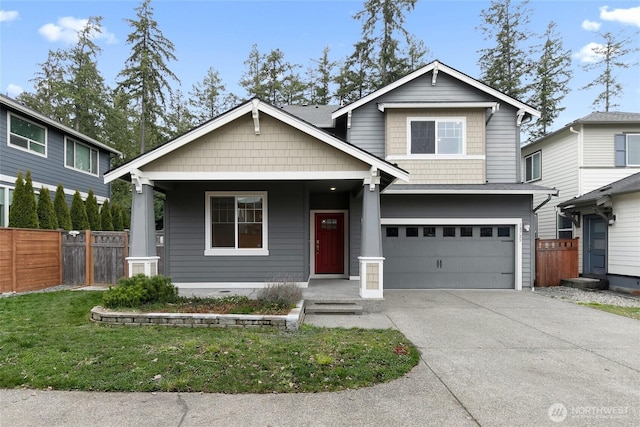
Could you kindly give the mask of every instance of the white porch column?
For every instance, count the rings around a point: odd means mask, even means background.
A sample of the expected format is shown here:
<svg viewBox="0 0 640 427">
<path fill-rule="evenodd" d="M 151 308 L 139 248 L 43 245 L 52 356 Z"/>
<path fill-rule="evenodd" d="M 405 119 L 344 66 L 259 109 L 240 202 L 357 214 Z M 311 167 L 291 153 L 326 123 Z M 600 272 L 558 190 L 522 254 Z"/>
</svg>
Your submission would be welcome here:
<svg viewBox="0 0 640 427">
<path fill-rule="evenodd" d="M 361 254 L 359 258 L 360 289 L 359 293 L 362 298 L 380 299 L 383 298 L 383 265 L 384 259 L 382 251 L 382 242 L 380 218 L 380 198 L 379 189 L 380 179 L 377 169 L 371 169 L 371 177 L 364 180 L 363 199 Z"/>
<path fill-rule="evenodd" d="M 131 173 L 133 189 L 132 196 L 131 227 L 129 256 L 127 260 L 129 268 L 129 277 L 139 274 L 143 274 L 147 276 L 154 276 L 158 274 L 158 262 L 159 258 L 156 251 L 155 232 L 155 220 L 153 196 L 153 183 L 139 174 Z"/>
</svg>

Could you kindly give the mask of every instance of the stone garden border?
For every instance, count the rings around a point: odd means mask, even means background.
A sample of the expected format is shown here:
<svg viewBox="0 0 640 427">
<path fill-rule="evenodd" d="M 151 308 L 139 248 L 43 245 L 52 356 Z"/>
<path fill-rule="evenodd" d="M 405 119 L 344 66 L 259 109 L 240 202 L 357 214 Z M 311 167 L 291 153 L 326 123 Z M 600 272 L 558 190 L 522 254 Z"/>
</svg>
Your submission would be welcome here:
<svg viewBox="0 0 640 427">
<path fill-rule="evenodd" d="M 157 325 L 187 327 L 222 328 L 269 328 L 285 330 L 297 330 L 304 320 L 304 300 L 300 300 L 288 314 L 282 315 L 221 314 L 209 313 L 158 313 L 122 312 L 109 310 L 97 305 L 91 311 L 91 321 L 115 325 L 138 326 L 149 325 L 153 326 Z"/>
</svg>

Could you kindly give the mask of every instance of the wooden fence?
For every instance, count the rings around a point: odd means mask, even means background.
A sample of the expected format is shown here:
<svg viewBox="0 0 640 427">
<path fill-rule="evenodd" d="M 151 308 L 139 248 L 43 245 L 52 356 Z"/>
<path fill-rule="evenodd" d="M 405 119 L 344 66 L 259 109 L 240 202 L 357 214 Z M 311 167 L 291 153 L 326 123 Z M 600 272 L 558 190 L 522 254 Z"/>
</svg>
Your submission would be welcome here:
<svg viewBox="0 0 640 427">
<path fill-rule="evenodd" d="M 565 279 L 578 277 L 578 258 L 579 238 L 573 239 L 555 239 L 551 240 L 543 239 L 536 239 L 536 271 L 535 286 L 541 287 L 556 286 L 560 285 L 561 280 Z"/>
<path fill-rule="evenodd" d="M 128 275 L 128 266 L 126 260 L 128 255 L 129 239 L 128 232 L 114 232 L 82 231 L 77 234 L 64 231 L 36 230 L 5 228 L 0 228 L 0 292 L 23 292 L 37 290 L 61 284 L 80 285 L 103 284 L 116 284 L 119 279 Z M 156 234 L 157 251 L 159 256 L 159 273 L 164 275 L 164 237 L 161 231 Z"/>
<path fill-rule="evenodd" d="M 0 292 L 21 292 L 37 290 L 56 285 L 62 283 L 61 254 L 61 236 L 59 231 L 3 228 L 0 231 Z"/>
</svg>

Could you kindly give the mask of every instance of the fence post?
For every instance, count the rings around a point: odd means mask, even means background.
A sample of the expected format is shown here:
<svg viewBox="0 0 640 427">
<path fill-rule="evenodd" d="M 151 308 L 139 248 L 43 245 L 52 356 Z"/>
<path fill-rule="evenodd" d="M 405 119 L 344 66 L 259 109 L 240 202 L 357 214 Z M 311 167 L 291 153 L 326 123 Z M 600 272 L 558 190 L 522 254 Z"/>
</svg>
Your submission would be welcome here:
<svg viewBox="0 0 640 427">
<path fill-rule="evenodd" d="M 126 260 L 129 256 L 129 232 L 128 230 L 124 230 L 124 277 L 127 278 L 129 277 L 129 262 Z"/>
<path fill-rule="evenodd" d="M 12 255 L 11 282 L 11 291 L 16 292 L 17 272 L 17 252 L 16 233 L 16 229 L 11 229 L 11 251 Z"/>
<path fill-rule="evenodd" d="M 93 267 L 93 260 L 91 246 L 91 230 L 85 230 L 85 285 L 92 285 Z"/>
<path fill-rule="evenodd" d="M 59 279 L 59 283 L 62 284 L 63 282 L 63 249 L 62 244 L 63 246 L 63 242 L 62 233 L 65 231 L 59 230 L 58 237 L 58 247 L 59 255 L 58 253 L 59 262 L 58 273 Z"/>
</svg>

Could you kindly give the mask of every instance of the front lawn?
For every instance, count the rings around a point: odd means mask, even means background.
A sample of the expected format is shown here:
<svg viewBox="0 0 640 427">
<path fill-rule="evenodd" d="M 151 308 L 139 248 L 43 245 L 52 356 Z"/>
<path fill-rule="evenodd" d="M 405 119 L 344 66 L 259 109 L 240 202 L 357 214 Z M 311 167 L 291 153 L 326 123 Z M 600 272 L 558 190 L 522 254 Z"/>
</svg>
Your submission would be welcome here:
<svg viewBox="0 0 640 427">
<path fill-rule="evenodd" d="M 640 307 L 631 307 L 611 305 L 606 304 L 594 303 L 580 303 L 583 305 L 598 309 L 604 311 L 615 314 L 640 320 Z"/>
<path fill-rule="evenodd" d="M 418 352 L 399 331 L 329 328 L 322 328 L 303 325 L 298 331 L 288 332 L 268 330 L 210 329 L 152 326 L 131 327 L 96 324 L 89 321 L 89 309 L 101 303 L 102 292 L 80 291 L 61 291 L 48 293 L 37 293 L 0 299 L 0 388 L 21 387 L 62 390 L 212 392 L 235 393 L 302 392 L 332 391 L 368 386 L 400 377 L 412 369 L 419 361 Z"/>
</svg>

